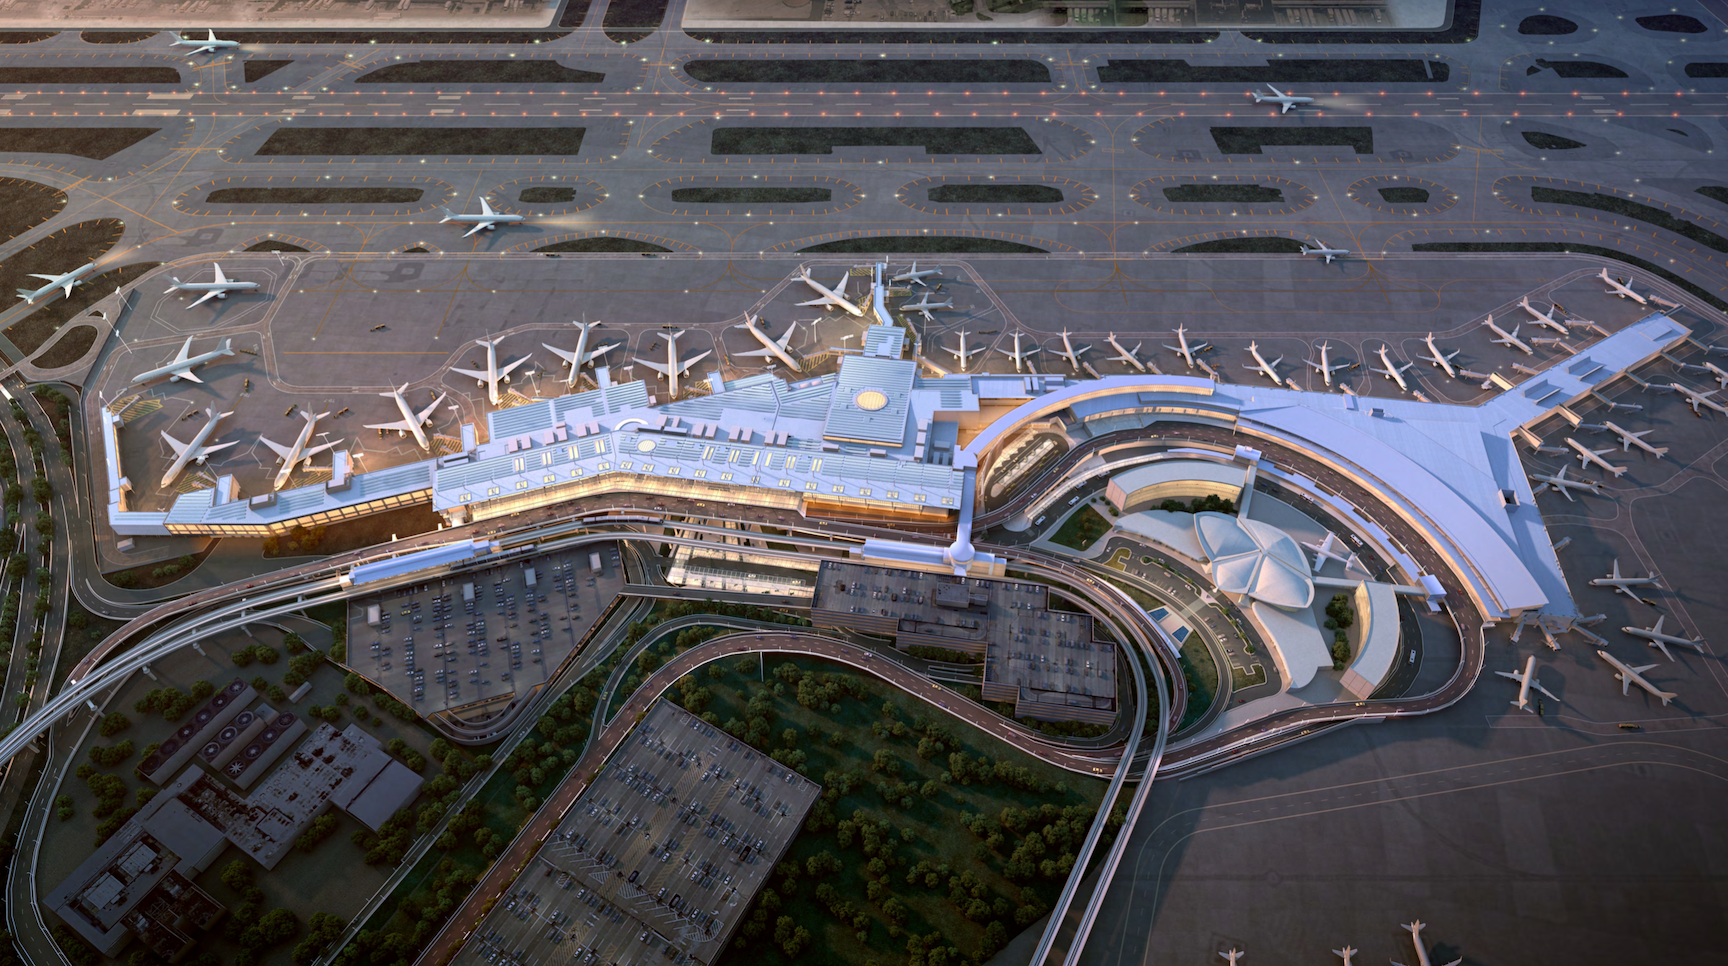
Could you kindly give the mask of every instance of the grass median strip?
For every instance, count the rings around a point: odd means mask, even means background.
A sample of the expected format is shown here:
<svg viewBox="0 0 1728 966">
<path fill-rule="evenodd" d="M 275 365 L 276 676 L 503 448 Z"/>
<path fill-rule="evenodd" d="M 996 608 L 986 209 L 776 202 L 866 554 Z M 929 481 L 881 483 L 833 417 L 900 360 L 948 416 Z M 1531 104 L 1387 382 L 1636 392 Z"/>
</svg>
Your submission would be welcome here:
<svg viewBox="0 0 1728 966">
<path fill-rule="evenodd" d="M 31 363 L 36 367 L 42 369 L 54 369 L 73 364 L 83 357 L 93 345 L 98 331 L 91 325 L 77 325 L 65 330 L 59 339 L 46 351 Z"/>
<path fill-rule="evenodd" d="M 671 191 L 671 198 L 674 202 L 690 204 L 790 204 L 828 202 L 832 199 L 832 189 L 809 187 L 728 187 L 709 186 L 701 187 L 678 188 Z"/>
<path fill-rule="evenodd" d="M 424 193 L 423 189 L 385 186 L 307 187 L 240 187 L 215 189 L 206 197 L 205 202 L 211 204 L 295 205 L 302 204 L 407 204 L 419 201 Z"/>
<path fill-rule="evenodd" d="M 254 83 L 274 72 L 293 63 L 292 60 L 249 60 L 244 63 L 244 79 L 246 83 Z"/>
<path fill-rule="evenodd" d="M 712 132 L 711 153 L 717 155 L 765 155 L 832 154 L 836 146 L 861 147 L 921 147 L 930 155 L 1035 155 L 1043 153 L 1034 140 L 1020 127 L 719 127 Z"/>
<path fill-rule="evenodd" d="M 1639 221 L 1676 233 L 1719 252 L 1728 252 L 1728 239 L 1691 222 L 1675 217 L 1666 210 L 1610 194 L 1588 193 L 1533 185 L 1531 192 L 1532 201 L 1539 204 L 1559 204 L 1590 208 Z"/>
<path fill-rule="evenodd" d="M 550 253 L 659 253 L 670 252 L 671 249 L 649 242 L 634 239 L 617 237 L 594 237 L 560 242 L 534 249 L 535 252 Z"/>
<path fill-rule="evenodd" d="M 934 203 L 983 204 L 999 204 L 1022 203 L 1049 204 L 1060 203 L 1065 199 L 1061 189 L 1050 185 L 1017 183 L 956 183 L 952 184 L 941 184 L 931 187 L 928 192 L 928 200 Z"/>
<path fill-rule="evenodd" d="M 579 154 L 586 128 L 580 127 L 319 127 L 278 127 L 257 151 L 260 156 L 448 156 L 574 156 Z"/>
<path fill-rule="evenodd" d="M 880 254 L 887 253 L 926 254 L 1028 254 L 1048 253 L 1046 249 L 1001 239 L 983 237 L 918 235 L 914 236 L 879 236 L 845 239 L 812 245 L 798 250 L 804 253 Z"/>
<path fill-rule="evenodd" d="M 1444 62 L 1413 59 L 1321 59 L 1279 58 L 1265 65 L 1194 66 L 1183 60 L 1112 59 L 1098 71 L 1100 83 L 1196 83 L 1207 84 L 1230 83 L 1443 83 L 1449 80 L 1450 66 Z"/>
<path fill-rule="evenodd" d="M 1213 138 L 1220 151 L 1226 154 L 1261 154 L 1265 146 L 1334 146 L 1351 147 L 1356 155 L 1374 154 L 1372 127 L 1351 126 L 1310 128 L 1288 127 L 1244 127 L 1226 126 L 1210 128 Z"/>
<path fill-rule="evenodd" d="M 8 153 L 37 153 L 73 155 L 102 161 L 159 132 L 159 127 L 93 127 L 0 127 L 0 142 Z"/>
<path fill-rule="evenodd" d="M 1186 184 L 1167 187 L 1161 189 L 1167 201 L 1178 203 L 1286 203 L 1281 188 L 1249 184 Z"/>
<path fill-rule="evenodd" d="M 1256 236 L 1218 239 L 1189 245 L 1174 249 L 1173 253 L 1239 253 L 1262 254 L 1301 254 L 1304 245 L 1295 239 L 1273 236 Z"/>
<path fill-rule="evenodd" d="M 567 67 L 552 60 L 510 60 L 440 59 L 388 65 L 365 74 L 354 80 L 358 84 L 495 84 L 556 84 L 597 85 L 604 80 L 606 74 Z"/>
<path fill-rule="evenodd" d="M 525 203 L 566 203 L 574 201 L 576 196 L 575 188 L 568 186 L 539 185 L 523 188 L 519 194 L 518 201 Z"/>
<path fill-rule="evenodd" d="M 81 85 L 104 86 L 135 84 L 181 84 L 181 76 L 178 69 L 164 66 L 102 66 L 32 67 L 0 67 L 0 86 L 32 85 L 63 86 Z"/>
<path fill-rule="evenodd" d="M 683 66 L 690 78 L 705 83 L 785 84 L 790 83 L 856 84 L 877 83 L 930 84 L 989 84 L 1012 83 L 1049 84 L 1052 78 L 1046 65 L 1032 60 L 939 60 L 883 59 L 773 60 L 692 60 Z"/>
</svg>

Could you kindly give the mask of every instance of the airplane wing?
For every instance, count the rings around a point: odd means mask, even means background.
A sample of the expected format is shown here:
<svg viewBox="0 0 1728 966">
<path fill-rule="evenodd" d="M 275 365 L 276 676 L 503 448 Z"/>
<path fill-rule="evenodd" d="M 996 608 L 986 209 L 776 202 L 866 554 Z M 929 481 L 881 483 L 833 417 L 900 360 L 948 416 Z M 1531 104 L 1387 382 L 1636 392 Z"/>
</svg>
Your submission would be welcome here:
<svg viewBox="0 0 1728 966">
<path fill-rule="evenodd" d="M 1658 664 L 1651 664 L 1648 665 L 1629 668 L 1633 673 L 1641 675 L 1657 668 Z"/>
<path fill-rule="evenodd" d="M 426 424 L 433 413 L 440 404 L 448 397 L 448 393 L 441 393 L 435 400 L 422 410 L 417 413 L 415 417 L 417 423 L 422 425 Z"/>
<path fill-rule="evenodd" d="M 185 362 L 190 356 L 189 350 L 195 337 L 188 337 L 182 348 L 178 351 L 176 357 L 169 361 L 169 365 Z"/>
<path fill-rule="evenodd" d="M 580 360 L 576 359 L 576 353 L 572 350 L 563 350 L 550 345 L 543 343 L 543 347 L 555 354 L 555 355 L 574 367 L 580 364 Z"/>
<path fill-rule="evenodd" d="M 1518 682 L 1522 684 L 1523 680 L 1523 676 L 1521 672 L 1513 671 L 1495 671 L 1495 675 Z"/>
<path fill-rule="evenodd" d="M 195 458 L 197 462 L 203 463 L 212 455 L 233 446 L 238 445 L 236 440 L 211 446 L 201 447 Z"/>
<path fill-rule="evenodd" d="M 850 269 L 844 271 L 841 277 L 832 290 L 839 298 L 845 298 L 846 291 L 850 276 Z"/>
<path fill-rule="evenodd" d="M 775 340 L 780 349 L 784 351 L 788 349 L 791 340 L 795 333 L 797 322 L 790 323 L 788 329 L 779 339 Z"/>
<path fill-rule="evenodd" d="M 1294 105 L 1292 102 L 1287 101 L 1281 104 L 1281 114 L 1287 114 L 1292 109 Z"/>
<path fill-rule="evenodd" d="M 1538 691 L 1550 699 L 1557 702 L 1561 699 L 1559 699 L 1538 682 L 1533 681 L 1531 685 L 1533 689 Z"/>
<path fill-rule="evenodd" d="M 364 428 L 379 430 L 388 430 L 407 431 L 413 428 L 406 420 L 398 420 L 381 424 L 364 424 Z"/>
<path fill-rule="evenodd" d="M 798 307 L 806 307 L 832 305 L 838 305 L 836 300 L 828 296 L 819 296 L 818 298 L 808 301 L 796 303 Z"/>
<path fill-rule="evenodd" d="M 464 238 L 472 236 L 480 231 L 494 227 L 495 222 L 485 221 L 477 223 L 467 232 L 462 237 Z"/>
<path fill-rule="evenodd" d="M 50 274 L 30 273 L 28 277 L 36 278 L 51 282 L 58 282 L 65 276 Z"/>
<path fill-rule="evenodd" d="M 680 375 L 688 372 L 694 365 L 712 354 L 712 350 L 704 350 L 704 351 L 679 363 L 679 371 Z"/>
<path fill-rule="evenodd" d="M 260 442 L 264 443 L 267 447 L 277 454 L 280 459 L 287 460 L 292 453 L 291 447 L 276 443 L 265 437 L 260 436 Z"/>
<path fill-rule="evenodd" d="M 771 354 L 771 349 L 763 348 L 752 350 L 735 352 L 731 353 L 734 357 L 745 358 L 765 358 Z"/>
<path fill-rule="evenodd" d="M 590 360 L 604 355 L 620 347 L 623 344 L 619 342 L 613 342 L 589 351 L 588 356 Z"/>
<path fill-rule="evenodd" d="M 633 364 L 644 366 L 664 376 L 669 375 L 669 366 L 667 365 L 655 362 L 646 358 L 639 357 L 633 360 Z"/>
<path fill-rule="evenodd" d="M 219 264 L 214 264 L 215 284 L 225 284 L 230 281 L 223 272 Z"/>
<path fill-rule="evenodd" d="M 479 199 L 482 205 L 482 215 L 489 217 L 497 214 L 490 206 L 486 198 L 483 196 Z"/>
<path fill-rule="evenodd" d="M 532 356 L 524 356 L 524 357 L 503 367 L 499 371 L 500 377 L 506 376 L 515 369 L 530 360 Z"/>
<path fill-rule="evenodd" d="M 188 448 L 186 444 L 179 441 L 165 431 L 161 431 L 161 435 L 163 439 L 175 453 L 177 457 L 184 456 Z"/>
<path fill-rule="evenodd" d="M 490 372 L 452 367 L 451 372 L 454 373 L 468 376 L 480 380 L 485 381 L 490 380 L 491 376 Z"/>
<path fill-rule="evenodd" d="M 310 464 L 312 458 L 322 453 L 333 449 L 341 444 L 342 440 L 336 440 L 303 450 L 301 455 L 302 459 L 305 464 Z"/>
<path fill-rule="evenodd" d="M 203 380 L 196 376 L 191 368 L 185 368 L 174 371 L 173 375 L 179 378 L 193 382 L 202 384 Z"/>
<path fill-rule="evenodd" d="M 198 299 L 193 302 L 188 308 L 193 308 L 221 294 L 218 290 L 213 289 L 206 292 Z M 68 288 L 68 295 L 71 293 Z"/>
</svg>

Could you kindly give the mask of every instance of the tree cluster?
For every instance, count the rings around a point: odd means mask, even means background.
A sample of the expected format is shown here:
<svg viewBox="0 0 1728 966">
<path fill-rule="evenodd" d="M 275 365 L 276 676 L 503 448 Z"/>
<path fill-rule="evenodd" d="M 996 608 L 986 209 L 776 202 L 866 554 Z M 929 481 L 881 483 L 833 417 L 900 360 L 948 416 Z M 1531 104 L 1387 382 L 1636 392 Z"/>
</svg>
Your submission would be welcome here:
<svg viewBox="0 0 1728 966">
<path fill-rule="evenodd" d="M 288 942 L 297 936 L 302 925 L 291 910 L 280 908 L 266 911 L 263 907 L 265 897 L 254 881 L 254 866 L 242 857 L 231 862 L 221 872 L 221 882 L 242 897 L 241 903 L 232 911 L 225 928 L 226 937 L 240 945 L 242 950 L 233 958 L 233 966 L 254 966 L 268 947 Z"/>
<path fill-rule="evenodd" d="M 210 681 L 199 681 L 194 684 L 189 694 L 171 686 L 152 690 L 133 704 L 134 710 L 138 714 L 160 713 L 165 721 L 174 722 L 186 715 L 214 693 L 215 687 Z"/>
<path fill-rule="evenodd" d="M 128 738 L 112 746 L 91 745 L 88 752 L 91 763 L 100 766 L 111 766 L 119 764 L 130 758 L 134 751 L 133 742 Z"/>
</svg>

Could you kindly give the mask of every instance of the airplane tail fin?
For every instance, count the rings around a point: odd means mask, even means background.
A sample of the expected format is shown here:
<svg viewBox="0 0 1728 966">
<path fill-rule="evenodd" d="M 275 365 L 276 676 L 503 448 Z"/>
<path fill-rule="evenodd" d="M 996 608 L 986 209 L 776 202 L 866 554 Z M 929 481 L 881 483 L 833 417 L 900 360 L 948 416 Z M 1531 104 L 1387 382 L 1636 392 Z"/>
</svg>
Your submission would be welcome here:
<svg viewBox="0 0 1728 966">
<path fill-rule="evenodd" d="M 440 206 L 440 210 L 442 216 L 440 223 L 446 223 L 454 219 L 457 216 L 447 207 Z"/>
<path fill-rule="evenodd" d="M 164 294 L 168 294 L 178 289 L 182 283 L 177 277 L 170 276 L 170 280 L 172 284 L 169 289 L 165 290 Z"/>
<path fill-rule="evenodd" d="M 26 301 L 27 302 L 31 301 L 34 295 L 33 291 L 20 288 L 17 291 L 17 297 Z"/>
<path fill-rule="evenodd" d="M 1250 91 L 1255 103 L 1262 103 L 1263 101 L 1262 95 L 1256 91 Z"/>
</svg>

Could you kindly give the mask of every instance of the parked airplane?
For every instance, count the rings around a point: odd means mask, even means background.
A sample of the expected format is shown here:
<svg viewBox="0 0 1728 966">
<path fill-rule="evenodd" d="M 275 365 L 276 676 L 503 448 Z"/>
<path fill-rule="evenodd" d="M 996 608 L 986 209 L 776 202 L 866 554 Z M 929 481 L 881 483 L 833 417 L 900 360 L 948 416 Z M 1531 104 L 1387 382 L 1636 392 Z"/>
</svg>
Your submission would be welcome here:
<svg viewBox="0 0 1728 966">
<path fill-rule="evenodd" d="M 1610 287 L 1606 290 L 1604 294 L 1613 294 L 1623 298 L 1630 298 L 1640 305 L 1648 305 L 1648 300 L 1631 289 L 1625 281 L 1619 280 L 1609 275 L 1607 268 L 1603 266 L 1598 277 Z"/>
<path fill-rule="evenodd" d="M 1208 343 L 1201 343 L 1191 347 L 1185 338 L 1185 326 L 1180 326 L 1174 332 L 1178 335 L 1179 345 L 1175 346 L 1164 345 L 1165 348 L 1178 354 L 1182 357 L 1190 368 L 1196 368 L 1197 364 L 1195 356 L 1210 347 Z"/>
<path fill-rule="evenodd" d="M 1149 372 L 1147 364 L 1138 359 L 1137 354 L 1142 344 L 1138 342 L 1132 350 L 1123 347 L 1117 340 L 1113 332 L 1107 336 L 1107 342 L 1116 350 L 1117 355 L 1110 357 L 1112 361 L 1122 362 L 1141 372 Z"/>
<path fill-rule="evenodd" d="M 301 465 L 310 466 L 314 457 L 339 445 L 341 440 L 323 443 L 315 447 L 307 447 L 319 419 L 329 416 L 328 412 L 316 414 L 301 412 L 306 424 L 291 445 L 284 446 L 261 436 L 260 441 L 277 454 L 282 462 L 273 484 L 273 490 L 280 490 L 287 484 L 295 468 Z"/>
<path fill-rule="evenodd" d="M 1517 699 L 1510 702 L 1513 706 L 1535 713 L 1530 705 L 1529 692 L 1533 689 L 1555 701 L 1560 700 L 1539 683 L 1535 675 L 1535 654 L 1527 656 L 1526 663 L 1522 671 L 1495 671 L 1496 675 L 1516 681 L 1520 686 Z"/>
<path fill-rule="evenodd" d="M 1710 398 L 1722 390 L 1699 392 L 1676 382 L 1669 384 L 1671 389 L 1680 393 L 1685 397 L 1695 415 L 1702 417 L 1701 406 L 1709 408 L 1723 414 L 1728 414 L 1728 407 Z"/>
<path fill-rule="evenodd" d="M 1531 474 L 1530 478 L 1544 484 L 1537 492 L 1543 489 L 1552 489 L 1560 493 L 1570 502 L 1576 501 L 1569 491 L 1574 490 L 1587 491 L 1594 495 L 1601 495 L 1600 482 L 1566 478 L 1570 465 L 1563 465 L 1557 475 Z"/>
<path fill-rule="evenodd" d="M 1080 370 L 1082 365 L 1080 356 L 1091 349 L 1090 345 L 1083 345 L 1077 348 L 1072 345 L 1069 331 L 1065 329 L 1059 334 L 1062 340 L 1063 348 L 1058 354 L 1068 361 L 1077 374 Z"/>
<path fill-rule="evenodd" d="M 1531 315 L 1536 324 L 1552 329 L 1563 335 L 1569 335 L 1569 328 L 1562 322 L 1534 307 L 1526 297 L 1521 299 L 1519 305 Z M 1555 310 L 1551 308 L 1550 312 Z"/>
<path fill-rule="evenodd" d="M 86 281 L 86 276 L 96 268 L 95 263 L 91 262 L 61 275 L 31 273 L 27 277 L 47 280 L 47 284 L 36 290 L 17 289 L 18 297 L 33 305 L 36 300 L 59 290 L 63 290 L 64 296 L 70 298 L 73 287 Z"/>
<path fill-rule="evenodd" d="M 667 340 L 667 362 L 663 364 L 639 357 L 633 361 L 637 364 L 643 365 L 668 379 L 670 397 L 676 400 L 678 393 L 678 379 L 695 364 L 711 354 L 713 350 L 706 350 L 687 359 L 680 360 L 677 348 L 677 339 L 684 334 L 686 330 L 678 329 L 669 331 L 662 330 L 656 334 Z"/>
<path fill-rule="evenodd" d="M 411 408 L 404 395 L 408 386 L 405 384 L 401 387 L 378 395 L 388 398 L 392 398 L 403 418 L 397 421 L 380 424 L 365 424 L 365 428 L 380 430 L 395 430 L 402 436 L 412 435 L 422 450 L 430 451 L 430 444 L 423 427 L 429 424 L 430 417 L 436 409 L 447 397 L 449 393 L 440 393 L 429 406 L 417 413 Z"/>
<path fill-rule="evenodd" d="M 1427 361 L 1444 371 L 1449 378 L 1457 378 L 1457 373 L 1451 362 L 1462 350 L 1454 350 L 1448 354 L 1443 352 L 1435 345 L 1432 331 L 1423 339 L 1431 355 L 1417 357 L 1423 361 Z"/>
<path fill-rule="evenodd" d="M 496 348 L 501 339 L 478 339 L 475 344 L 486 347 L 487 353 L 487 363 L 484 371 L 452 367 L 451 372 L 475 378 L 478 384 L 487 388 L 489 402 L 495 407 L 501 402 L 500 384 L 509 384 L 511 372 L 528 361 L 532 356 L 525 356 L 501 368 L 498 366 Z"/>
<path fill-rule="evenodd" d="M 1674 659 L 1667 645 L 1675 645 L 1689 647 L 1703 654 L 1705 642 L 1703 638 L 1689 638 L 1666 634 L 1662 630 L 1666 615 L 1659 615 L 1656 624 L 1648 629 L 1629 626 L 1620 628 L 1623 632 L 1632 636 L 1645 639 L 1650 647 L 1660 650 L 1670 661 Z"/>
<path fill-rule="evenodd" d="M 184 379 L 199 383 L 204 382 L 193 373 L 193 369 L 205 363 L 236 354 L 231 345 L 231 339 L 225 337 L 217 349 L 192 357 L 189 352 L 194 336 L 188 338 L 173 360 L 162 366 L 149 370 L 134 377 L 131 381 L 131 385 L 141 385 L 166 376 L 171 383 Z"/>
<path fill-rule="evenodd" d="M 1669 447 L 1656 447 L 1644 441 L 1643 437 L 1654 431 L 1648 430 L 1635 433 L 1621 427 L 1611 421 L 1605 421 L 1601 426 L 1606 430 L 1618 436 L 1623 445 L 1623 452 L 1627 452 L 1632 447 L 1636 447 L 1659 458 L 1663 457 Z"/>
<path fill-rule="evenodd" d="M 601 324 L 600 320 L 592 323 L 572 321 L 572 325 L 578 328 L 578 342 L 575 350 L 563 350 L 543 342 L 544 347 L 563 360 L 565 366 L 570 370 L 566 379 L 566 387 L 572 387 L 576 385 L 581 368 L 585 365 L 592 365 L 594 360 L 621 346 L 623 342 L 611 342 L 591 350 L 587 348 L 591 330 Z"/>
<path fill-rule="evenodd" d="M 190 46 L 196 48 L 189 52 L 188 56 L 194 56 L 206 52 L 214 52 L 218 50 L 236 48 L 240 46 L 239 41 L 230 41 L 218 40 L 215 35 L 213 29 L 208 29 L 207 38 L 202 40 L 178 37 L 170 46 Z"/>
<path fill-rule="evenodd" d="M 915 260 L 909 271 L 893 276 L 890 281 L 897 282 L 909 282 L 924 286 L 928 284 L 923 280 L 928 277 L 941 277 L 941 268 L 919 271 Z"/>
<path fill-rule="evenodd" d="M 865 314 L 860 307 L 846 297 L 846 291 L 850 276 L 850 269 L 845 270 L 837 285 L 832 289 L 824 286 L 814 280 L 802 266 L 799 270 L 799 278 L 818 294 L 818 298 L 796 304 L 802 307 L 821 306 L 826 310 L 839 308 L 856 317 L 861 317 Z"/>
<path fill-rule="evenodd" d="M 1728 370 L 1725 370 L 1706 360 L 1703 364 L 1703 368 L 1708 371 L 1718 380 L 1719 388 L 1728 388 Z"/>
<path fill-rule="evenodd" d="M 1504 345 L 1521 351 L 1527 355 L 1533 355 L 1533 349 L 1517 337 L 1520 326 L 1516 324 L 1510 334 L 1498 326 L 1491 315 L 1481 324 L 1491 329 L 1497 337 L 1492 340 L 1494 343 Z"/>
<path fill-rule="evenodd" d="M 526 216 L 518 214 L 510 214 L 498 213 L 491 208 L 484 196 L 479 199 L 482 206 L 482 213 L 475 215 L 453 213 L 448 207 L 440 207 L 442 215 L 440 224 L 452 222 L 474 226 L 461 237 L 465 238 L 484 230 L 492 229 L 501 224 L 512 224 L 524 221 Z"/>
<path fill-rule="evenodd" d="M 796 330 L 796 322 L 789 323 L 788 328 L 782 336 L 776 339 L 771 337 L 763 330 L 757 326 L 758 316 L 747 315 L 743 324 L 733 327 L 746 329 L 762 346 L 758 349 L 733 353 L 736 357 L 754 357 L 765 358 L 773 356 L 794 372 L 803 372 L 803 363 L 791 353 L 789 346 Z"/>
<path fill-rule="evenodd" d="M 1635 667 L 1629 666 L 1604 650 L 1598 649 L 1597 653 L 1615 669 L 1614 677 L 1622 682 L 1623 697 L 1629 695 L 1630 687 L 1635 684 L 1660 700 L 1663 706 L 1668 706 L 1678 693 L 1663 691 L 1644 678 L 1643 674 L 1659 666 L 1654 664 Z"/>
<path fill-rule="evenodd" d="M 1022 371 L 1024 365 L 1029 367 L 1031 356 L 1041 352 L 1041 347 L 1035 345 L 1028 348 L 1022 349 L 1022 332 L 1016 331 L 1012 336 L 1014 346 L 1011 350 L 998 347 L 996 351 L 1002 352 L 1013 359 L 1017 372 Z"/>
<path fill-rule="evenodd" d="M 1282 385 L 1282 381 L 1275 367 L 1282 361 L 1282 356 L 1268 363 L 1258 352 L 1257 342 L 1252 342 L 1248 348 L 1255 361 L 1255 365 L 1242 367 L 1251 370 L 1256 370 L 1270 378 L 1274 385 Z"/>
<path fill-rule="evenodd" d="M 985 352 L 987 347 L 981 345 L 968 350 L 966 340 L 969 333 L 964 330 L 958 332 L 959 348 L 943 348 L 947 352 L 957 358 L 959 372 L 965 372 L 970 359 L 980 353 Z"/>
<path fill-rule="evenodd" d="M 1571 437 L 1567 437 L 1565 441 L 1575 452 L 1582 468 L 1594 464 L 1617 479 L 1627 471 L 1626 467 L 1613 465 L 1602 459 L 1601 455 L 1613 452 L 1611 447 L 1601 450 L 1591 450 Z"/>
<path fill-rule="evenodd" d="M 1257 91 L 1249 91 L 1256 103 L 1274 103 L 1280 105 L 1280 114 L 1288 113 L 1295 106 L 1314 103 L 1313 97 L 1286 94 L 1269 83 L 1265 85 L 1274 93 L 1270 95 L 1263 95 Z"/>
<path fill-rule="evenodd" d="M 203 464 L 210 455 L 236 445 L 237 440 L 206 447 L 206 442 L 215 430 L 220 421 L 232 412 L 217 414 L 212 406 L 205 411 L 209 418 L 189 442 L 183 444 L 165 431 L 161 431 L 162 438 L 175 453 L 176 457 L 162 478 L 160 484 L 163 489 L 170 487 L 184 468 L 191 462 Z"/>
<path fill-rule="evenodd" d="M 1427 950 L 1421 939 L 1420 932 L 1425 926 L 1420 920 L 1416 920 L 1409 924 L 1403 924 L 1403 928 L 1411 933 L 1417 956 L 1419 966 L 1432 966 L 1429 959 Z M 1461 957 L 1444 966 L 1460 966 L 1462 959 Z M 1392 966 L 1403 966 L 1394 962 Z"/>
<path fill-rule="evenodd" d="M 1322 374 L 1326 386 L 1332 386 L 1332 373 L 1339 371 L 1346 370 L 1353 367 L 1354 363 L 1329 364 L 1329 344 L 1323 342 L 1318 347 L 1321 357 L 1320 361 L 1305 360 L 1307 364 L 1314 368 Z"/>
<path fill-rule="evenodd" d="M 1624 576 L 1620 573 L 1617 558 L 1613 562 L 1611 575 L 1601 578 L 1595 578 L 1590 581 L 1591 586 L 1612 588 L 1616 592 L 1637 599 L 1641 599 L 1629 589 L 1640 586 L 1658 586 L 1659 575 L 1654 571 L 1643 577 Z"/>
<path fill-rule="evenodd" d="M 205 283 L 191 282 L 183 282 L 175 277 L 170 277 L 171 285 L 163 294 L 169 294 L 176 290 L 205 293 L 191 304 L 186 308 L 193 308 L 212 298 L 225 299 L 230 291 L 250 291 L 259 288 L 259 283 L 247 281 L 235 281 L 226 277 L 219 264 L 214 264 L 214 281 Z"/>
<path fill-rule="evenodd" d="M 1336 258 L 1350 254 L 1350 250 L 1329 248 L 1316 240 L 1316 247 L 1312 249 L 1302 246 L 1301 255 L 1317 255 L 1323 257 L 1325 263 L 1330 264 Z"/>
<path fill-rule="evenodd" d="M 952 309 L 954 304 L 951 298 L 938 302 L 930 301 L 930 292 L 925 291 L 917 302 L 903 302 L 899 308 L 903 313 L 916 311 L 922 315 L 926 321 L 934 321 L 933 311 Z"/>
<path fill-rule="evenodd" d="M 1401 391 L 1408 392 L 1412 389 L 1405 380 L 1403 373 L 1413 367 L 1414 363 L 1405 363 L 1401 366 L 1390 360 L 1388 352 L 1388 346 L 1382 345 L 1377 350 L 1382 362 L 1387 368 L 1370 367 L 1372 371 L 1380 373 L 1391 379 L 1397 384 Z"/>
</svg>

